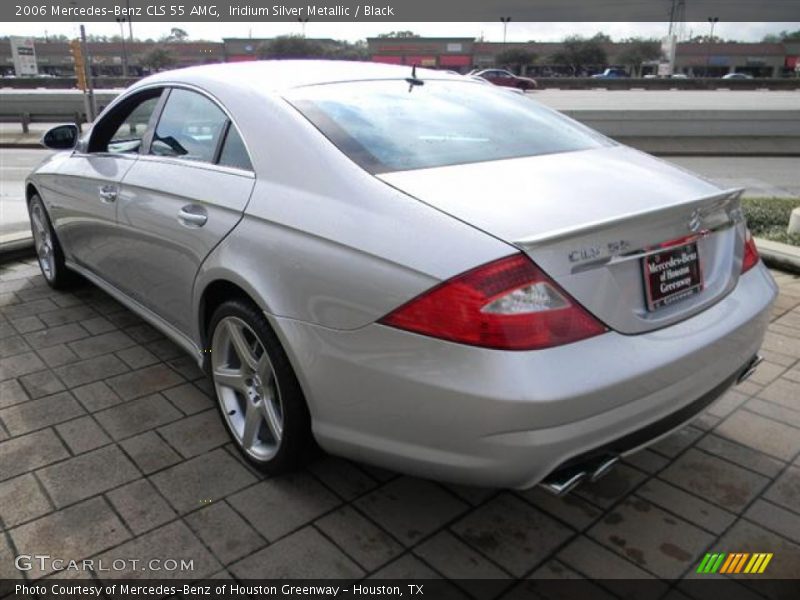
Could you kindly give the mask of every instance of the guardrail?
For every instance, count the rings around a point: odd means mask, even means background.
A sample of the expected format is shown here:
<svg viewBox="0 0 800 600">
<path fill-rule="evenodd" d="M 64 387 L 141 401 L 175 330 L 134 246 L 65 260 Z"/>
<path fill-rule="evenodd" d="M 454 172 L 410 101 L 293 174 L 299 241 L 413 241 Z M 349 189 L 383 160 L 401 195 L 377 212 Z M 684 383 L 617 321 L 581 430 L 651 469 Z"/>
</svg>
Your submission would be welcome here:
<svg viewBox="0 0 800 600">
<path fill-rule="evenodd" d="M 36 90 L 34 94 L 29 90 L 0 90 L 0 122 L 11 123 L 21 123 L 23 132 L 28 133 L 30 123 L 45 123 L 74 122 L 80 124 L 87 122 L 83 94 L 80 90 Z M 121 90 L 95 90 L 95 97 L 98 111 L 104 107 L 119 94 Z"/>
<path fill-rule="evenodd" d="M 77 81 L 75 77 L 26 77 L 22 78 L 4 78 L 0 79 L 0 88 L 19 89 L 55 89 L 64 90 L 77 89 Z M 95 89 L 123 89 L 141 79 L 136 77 L 95 77 L 92 81 Z"/>
</svg>

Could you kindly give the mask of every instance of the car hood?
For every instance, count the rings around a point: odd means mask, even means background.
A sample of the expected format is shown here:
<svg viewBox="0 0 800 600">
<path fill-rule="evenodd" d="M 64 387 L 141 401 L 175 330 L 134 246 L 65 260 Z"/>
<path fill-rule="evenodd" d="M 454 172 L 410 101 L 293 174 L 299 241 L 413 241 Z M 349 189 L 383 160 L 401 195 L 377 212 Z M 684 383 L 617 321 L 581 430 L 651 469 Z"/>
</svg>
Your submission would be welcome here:
<svg viewBox="0 0 800 600">
<path fill-rule="evenodd" d="M 511 242 L 545 238 L 621 218 L 654 211 L 697 199 L 720 194 L 721 188 L 709 181 L 666 162 L 625 146 L 615 145 L 594 149 L 504 160 L 380 174 L 383 181 L 421 201 L 504 240 Z"/>
</svg>

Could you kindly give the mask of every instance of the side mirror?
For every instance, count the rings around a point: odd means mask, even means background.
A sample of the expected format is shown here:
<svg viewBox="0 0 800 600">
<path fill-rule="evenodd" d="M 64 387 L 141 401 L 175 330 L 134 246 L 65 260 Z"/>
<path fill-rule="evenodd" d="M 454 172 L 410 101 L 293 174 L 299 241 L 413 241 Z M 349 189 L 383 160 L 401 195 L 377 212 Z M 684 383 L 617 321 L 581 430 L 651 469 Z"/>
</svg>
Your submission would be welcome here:
<svg viewBox="0 0 800 600">
<path fill-rule="evenodd" d="M 40 142 L 44 147 L 55 150 L 66 150 L 74 148 L 79 138 L 79 129 L 77 125 L 73 124 L 63 124 L 51 128 L 45 133 Z"/>
</svg>

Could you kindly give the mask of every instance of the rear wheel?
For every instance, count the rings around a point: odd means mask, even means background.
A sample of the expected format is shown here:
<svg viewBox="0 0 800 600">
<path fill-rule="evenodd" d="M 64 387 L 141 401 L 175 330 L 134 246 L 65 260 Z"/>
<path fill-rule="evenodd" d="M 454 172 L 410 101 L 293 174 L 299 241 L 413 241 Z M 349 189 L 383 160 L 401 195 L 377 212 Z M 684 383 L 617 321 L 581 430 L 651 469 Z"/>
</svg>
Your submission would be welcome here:
<svg viewBox="0 0 800 600">
<path fill-rule="evenodd" d="M 49 285 L 55 289 L 63 289 L 75 282 L 76 275 L 66 267 L 63 251 L 40 196 L 34 194 L 31 198 L 28 206 L 32 232 L 38 261 L 42 274 Z"/>
<path fill-rule="evenodd" d="M 260 310 L 249 302 L 237 299 L 225 302 L 214 312 L 209 329 L 211 339 L 209 369 L 215 388 L 220 412 L 230 435 L 240 451 L 249 462 L 261 470 L 271 473 L 285 472 L 301 465 L 312 455 L 315 445 L 311 431 L 309 414 L 302 391 L 287 357 L 277 338 Z"/>
</svg>

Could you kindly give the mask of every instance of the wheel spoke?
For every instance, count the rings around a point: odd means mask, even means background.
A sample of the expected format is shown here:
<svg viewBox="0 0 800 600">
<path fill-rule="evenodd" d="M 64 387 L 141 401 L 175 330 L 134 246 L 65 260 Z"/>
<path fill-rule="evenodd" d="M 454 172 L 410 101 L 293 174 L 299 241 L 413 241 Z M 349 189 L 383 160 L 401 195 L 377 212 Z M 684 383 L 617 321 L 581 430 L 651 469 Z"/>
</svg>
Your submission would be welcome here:
<svg viewBox="0 0 800 600">
<path fill-rule="evenodd" d="M 264 386 L 271 382 L 273 374 L 269 358 L 266 352 L 262 348 L 262 354 L 258 359 L 254 370 L 261 378 Z"/>
<path fill-rule="evenodd" d="M 43 235 L 45 230 L 41 220 L 41 218 L 38 210 L 34 210 L 31 217 L 34 225 L 39 234 Z"/>
<path fill-rule="evenodd" d="M 220 385 L 227 386 L 243 393 L 246 391 L 245 377 L 241 370 L 222 367 L 217 367 L 213 373 L 215 382 Z"/>
<path fill-rule="evenodd" d="M 251 448 L 255 445 L 260 427 L 263 420 L 263 415 L 259 405 L 255 405 L 247 400 L 243 432 L 242 437 L 242 445 L 247 449 Z"/>
<path fill-rule="evenodd" d="M 262 413 L 265 421 L 274 439 L 276 444 L 279 444 L 282 438 L 282 433 L 283 427 L 282 420 L 276 409 L 276 408 L 271 396 L 271 395 L 262 399 Z"/>
<path fill-rule="evenodd" d="M 242 329 L 229 320 L 227 326 L 232 345 L 243 366 L 247 366 L 251 371 L 255 371 L 258 362 L 244 336 Z"/>
</svg>

